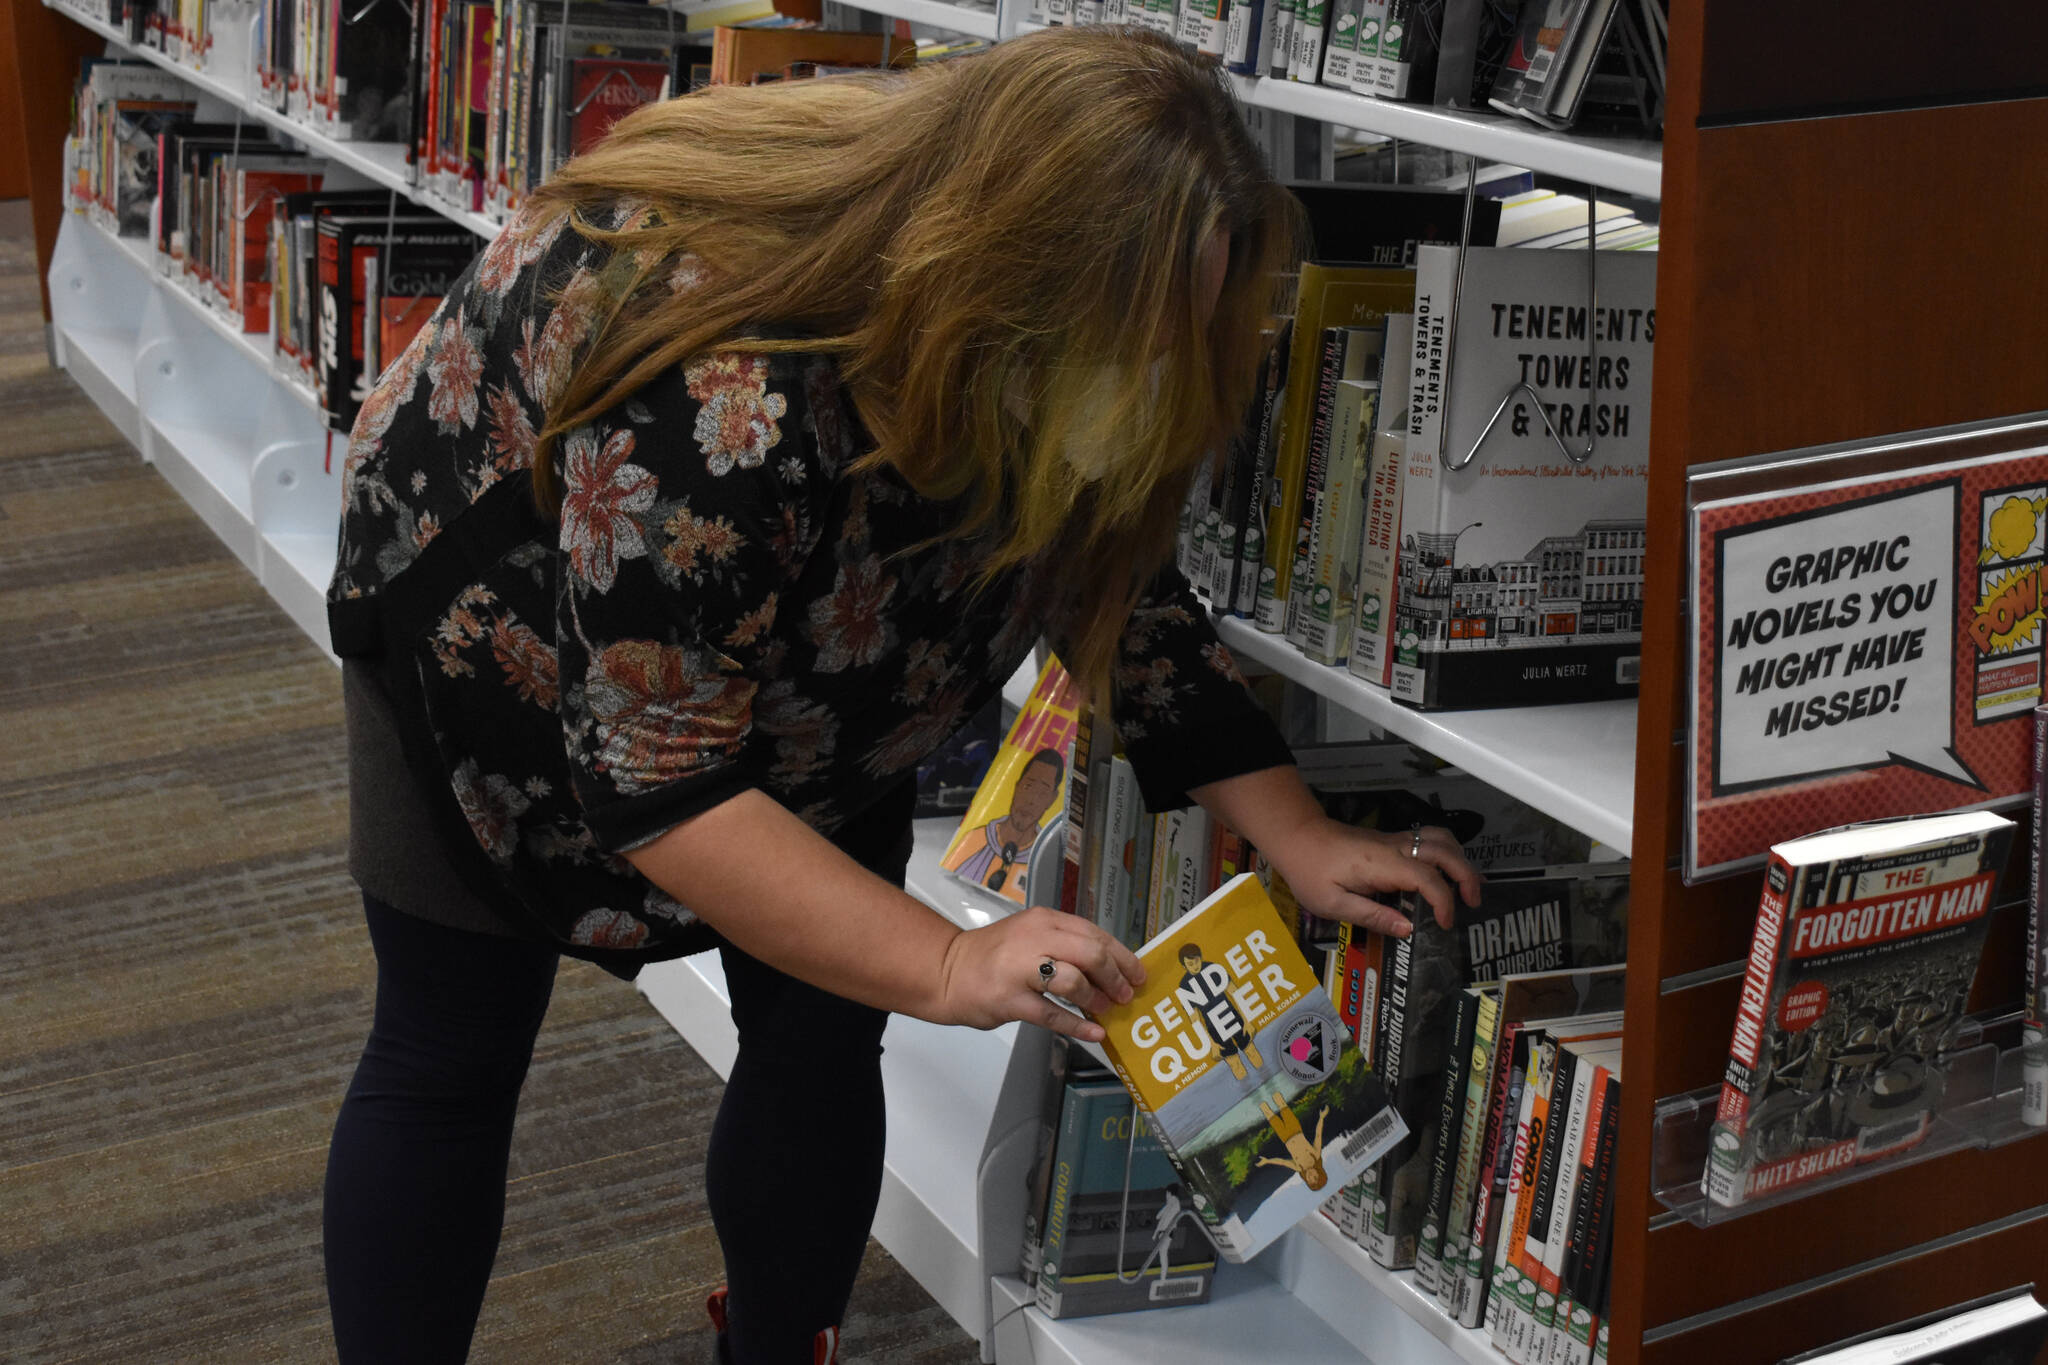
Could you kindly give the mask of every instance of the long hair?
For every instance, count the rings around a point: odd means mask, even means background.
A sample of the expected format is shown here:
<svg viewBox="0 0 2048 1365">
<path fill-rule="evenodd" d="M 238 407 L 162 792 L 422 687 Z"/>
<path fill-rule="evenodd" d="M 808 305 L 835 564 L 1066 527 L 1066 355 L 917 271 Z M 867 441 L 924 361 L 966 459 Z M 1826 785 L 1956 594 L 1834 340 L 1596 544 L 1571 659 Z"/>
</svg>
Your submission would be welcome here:
<svg viewBox="0 0 2048 1365">
<path fill-rule="evenodd" d="M 567 213 L 582 234 L 659 263 L 694 254 L 708 282 L 696 290 L 636 287 L 595 336 L 548 415 L 533 475 L 543 511 L 559 506 L 553 444 L 674 364 L 711 349 L 830 352 L 875 446 L 864 461 L 891 466 L 924 496 L 958 502 L 960 517 L 935 535 L 979 538 L 982 582 L 1018 565 L 1057 563 L 1052 611 L 1071 671 L 1093 690 L 1108 678 L 1123 622 L 1146 582 L 1169 558 L 1179 510 L 1202 463 L 1224 447 L 1250 401 L 1280 278 L 1299 259 L 1306 237 L 1299 205 L 1266 172 L 1221 71 L 1159 36 L 1125 27 L 1049 30 L 927 69 L 752 87 L 722 86 L 637 111 L 535 193 L 536 209 Z M 1230 241 L 1221 296 L 1204 326 L 1197 277 L 1205 243 L 1226 232 Z M 625 232 L 598 227 L 601 206 L 626 200 L 652 209 Z M 747 336 L 769 327 L 796 331 L 796 340 Z"/>
</svg>

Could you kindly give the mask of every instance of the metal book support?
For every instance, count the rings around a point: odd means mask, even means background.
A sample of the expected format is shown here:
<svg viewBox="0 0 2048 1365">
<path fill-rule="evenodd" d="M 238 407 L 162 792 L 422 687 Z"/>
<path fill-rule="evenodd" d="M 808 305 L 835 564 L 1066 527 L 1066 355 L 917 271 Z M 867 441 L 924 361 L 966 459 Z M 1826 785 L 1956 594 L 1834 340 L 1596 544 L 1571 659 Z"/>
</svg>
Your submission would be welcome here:
<svg viewBox="0 0 2048 1365">
<path fill-rule="evenodd" d="M 1583 450 L 1575 452 L 1564 443 L 1535 389 L 1525 381 L 1516 383 L 1503 396 L 1470 448 L 1456 459 L 1449 453 L 1449 395 L 1456 378 L 1452 373 L 1466 264 L 1470 247 L 1478 164 L 1476 154 L 1467 157 L 1468 173 L 1458 259 L 1445 333 L 1443 391 L 1444 420 L 1439 424 L 1436 458 L 1450 472 L 1460 472 L 1472 463 L 1516 394 L 1527 393 L 1548 435 L 1560 454 L 1574 466 L 1590 462 L 1597 448 L 1597 437 L 1589 428 Z M 1597 371 L 1597 189 L 1587 184 L 1587 249 L 1588 275 L 1586 328 L 1587 356 L 1585 372 L 1589 385 Z"/>
<path fill-rule="evenodd" d="M 1957 1046 L 1924 1063 L 1929 1115 L 1918 1145 L 1795 1182 L 1776 1192 L 1759 1193 L 1730 1208 L 1705 1197 L 1702 1181 L 1710 1154 L 1721 1087 L 1716 1085 L 1657 1100 L 1652 1119 L 1652 1192 L 1670 1220 L 1681 1219 L 1707 1227 L 1962 1150 L 1996 1148 L 2048 1130 L 2025 1123 L 2021 1116 L 2023 1049 L 1982 1041 L 1986 1027 L 2009 1026 L 2015 1015 L 1966 1020 Z M 1818 1155 L 1828 1145 L 1808 1132 L 1885 1103 L 1864 1077 L 1845 1064 L 1843 1079 L 1811 1092 L 1781 1091 L 1751 1108 L 1751 1132 L 1744 1143 L 1783 1144 L 1772 1156 Z M 1842 1132 L 1863 1132 L 1867 1113 Z M 1772 1128 L 1759 1134 L 1759 1122 Z"/>
</svg>

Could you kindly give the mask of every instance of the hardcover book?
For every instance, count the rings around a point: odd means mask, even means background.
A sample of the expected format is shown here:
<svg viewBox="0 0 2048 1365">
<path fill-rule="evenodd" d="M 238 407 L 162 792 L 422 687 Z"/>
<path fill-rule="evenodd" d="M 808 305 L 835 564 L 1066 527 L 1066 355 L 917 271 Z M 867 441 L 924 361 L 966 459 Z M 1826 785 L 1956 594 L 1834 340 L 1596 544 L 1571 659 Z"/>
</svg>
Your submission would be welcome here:
<svg viewBox="0 0 2048 1365">
<path fill-rule="evenodd" d="M 1731 1208 L 1918 1145 L 1925 1137 L 1944 1090 L 1944 1055 L 1956 1038 L 1981 956 L 1990 906 L 2014 835 L 2014 823 L 1988 811 L 1844 827 L 1772 847 L 1703 1182 L 1708 1198 Z"/>
<path fill-rule="evenodd" d="M 570 155 L 581 155 L 599 142 L 616 122 L 637 108 L 664 98 L 671 69 L 667 62 L 635 61 L 613 58 L 579 58 L 571 63 L 570 92 Z"/>
<path fill-rule="evenodd" d="M 992 762 L 941 861 L 941 868 L 967 883 L 1017 905 L 1057 904 L 1065 847 L 1063 812 L 1067 770 L 1079 724 L 1080 692 L 1061 665 L 1049 660 Z M 1049 883 L 1042 897 L 1030 883 L 1042 867 Z"/>
<path fill-rule="evenodd" d="M 1360 1052 L 1255 876 L 1239 875 L 1147 945 L 1140 955 L 1148 978 L 1131 1001 L 1096 1016 L 1108 1035 L 1102 1048 L 1180 1172 L 1196 1210 L 1226 1259 L 1240 1262 L 1257 1254 L 1353 1179 L 1406 1132 L 1367 1058 Z"/>
<path fill-rule="evenodd" d="M 475 235 L 437 215 L 422 215 L 415 209 L 412 216 L 328 215 L 317 219 L 317 367 L 319 396 L 330 423 L 339 433 L 348 431 L 382 368 L 382 359 L 395 359 L 398 352 L 387 348 L 417 332 L 479 248 Z"/>
<path fill-rule="evenodd" d="M 1597 263 L 1598 309 L 1587 316 L 1588 252 L 1474 248 L 1466 252 L 1461 292 L 1456 248 L 1420 248 L 1397 572 L 1392 691 L 1395 698 L 1427 709 L 1519 705 L 1633 696 L 1640 658 L 1651 371 L 1656 319 L 1654 253 L 1600 251 Z M 1545 421 L 1554 426 L 1565 450 L 1551 440 Z"/>
</svg>

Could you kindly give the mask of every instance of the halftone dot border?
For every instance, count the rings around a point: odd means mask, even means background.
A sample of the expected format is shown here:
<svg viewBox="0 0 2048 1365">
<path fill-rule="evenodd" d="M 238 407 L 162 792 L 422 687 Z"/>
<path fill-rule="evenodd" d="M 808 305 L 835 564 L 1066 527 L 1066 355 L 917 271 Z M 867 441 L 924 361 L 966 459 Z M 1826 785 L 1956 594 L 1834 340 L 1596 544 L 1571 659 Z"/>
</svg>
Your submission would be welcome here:
<svg viewBox="0 0 2048 1365">
<path fill-rule="evenodd" d="M 1863 820 L 1984 805 L 2031 791 L 2033 732 L 2030 713 L 2019 713 L 1979 725 L 1974 714 L 1975 650 L 1964 648 L 1976 599 L 1960 591 L 1965 582 L 1974 588 L 1980 549 L 1986 496 L 2033 484 L 2048 484 L 2048 457 L 2034 455 L 1871 481 L 1846 487 L 1814 488 L 1698 511 L 1697 552 L 1703 565 L 1694 620 L 1700 675 L 1694 678 L 1696 770 L 1691 774 L 1695 864 L 1704 869 L 1764 855 L 1772 844 L 1828 827 Z M 1947 482 L 1959 483 L 1956 655 L 1952 668 L 1954 752 L 1986 784 L 1983 791 L 1899 764 L 1846 772 L 1756 791 L 1713 797 L 1710 736 L 1716 707 L 1712 684 L 1717 589 L 1710 572 L 1720 535 L 1758 523 Z"/>
</svg>

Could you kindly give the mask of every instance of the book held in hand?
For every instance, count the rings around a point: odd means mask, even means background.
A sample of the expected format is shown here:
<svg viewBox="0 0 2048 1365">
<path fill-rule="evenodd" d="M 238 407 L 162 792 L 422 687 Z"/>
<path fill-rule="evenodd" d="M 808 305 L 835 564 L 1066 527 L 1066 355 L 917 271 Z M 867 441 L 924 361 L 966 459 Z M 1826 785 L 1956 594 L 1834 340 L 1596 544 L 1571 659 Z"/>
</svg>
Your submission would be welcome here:
<svg viewBox="0 0 2048 1365">
<path fill-rule="evenodd" d="M 1149 942 L 1140 954 L 1148 978 L 1131 1001 L 1095 1016 L 1108 1035 L 1101 1046 L 1183 1178 L 1198 1214 L 1227 1260 L 1242 1261 L 1256 1255 L 1352 1180 L 1406 1133 L 1400 1117 L 1256 877 L 1239 875 Z"/>
<path fill-rule="evenodd" d="M 1732 1208 L 1912 1147 L 1925 1139 L 1942 1096 L 1946 1055 L 1959 1030 L 1984 944 L 1989 909 L 2014 833 L 2013 822 L 1988 811 L 1849 826 L 1773 846 L 1702 1184 L 1713 1203 Z"/>
</svg>

